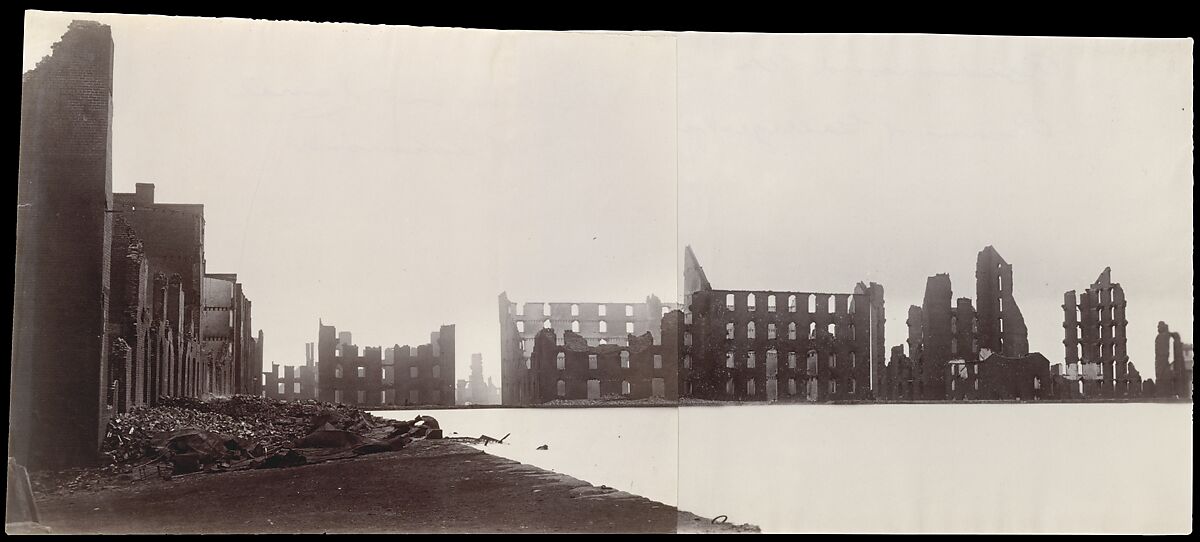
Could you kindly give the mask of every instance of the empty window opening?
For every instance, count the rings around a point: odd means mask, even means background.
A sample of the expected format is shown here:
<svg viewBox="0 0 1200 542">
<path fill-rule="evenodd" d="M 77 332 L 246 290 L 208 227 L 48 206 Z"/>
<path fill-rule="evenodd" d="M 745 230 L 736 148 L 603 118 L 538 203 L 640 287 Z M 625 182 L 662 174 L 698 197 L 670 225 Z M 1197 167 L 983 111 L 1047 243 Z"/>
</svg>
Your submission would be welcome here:
<svg viewBox="0 0 1200 542">
<path fill-rule="evenodd" d="M 832 380 L 831 380 L 828 387 L 829 391 L 830 394 L 833 395 L 837 393 L 837 385 L 836 381 Z"/>
<path fill-rule="evenodd" d="M 520 334 L 525 332 L 525 325 L 524 321 L 517 321 L 516 324 L 517 330 Z"/>
<path fill-rule="evenodd" d="M 653 378 L 652 381 L 652 397 L 665 397 L 665 380 L 662 378 Z"/>
<path fill-rule="evenodd" d="M 835 337 L 835 326 L 833 323 L 825 324 L 825 328 L 824 330 L 826 335 L 830 338 Z"/>
<path fill-rule="evenodd" d="M 956 316 L 951 317 L 951 333 L 956 334 L 957 334 L 957 324 L 958 320 Z"/>
<path fill-rule="evenodd" d="M 683 361 L 684 368 L 686 368 L 690 369 L 692 365 L 692 360 L 690 354 L 684 356 Z"/>
<path fill-rule="evenodd" d="M 757 390 L 756 389 L 756 384 L 754 378 L 747 381 L 746 391 L 747 395 L 755 395 Z"/>
<path fill-rule="evenodd" d="M 515 304 L 516 306 L 516 310 L 515 312 L 517 316 L 524 316 L 525 312 L 524 310 L 524 306 L 520 304 Z"/>
<path fill-rule="evenodd" d="M 816 350 L 809 350 L 807 354 L 806 361 L 806 370 L 809 375 L 815 375 L 818 370 L 818 354 Z"/>
<path fill-rule="evenodd" d="M 361 366 L 357 367 L 357 377 L 360 378 L 365 378 L 365 367 Z"/>
<path fill-rule="evenodd" d="M 789 395 L 797 395 L 797 386 L 795 378 L 789 378 L 787 387 Z"/>
<path fill-rule="evenodd" d="M 335 366 L 335 378 L 342 378 L 343 376 L 343 369 L 341 364 L 339 364 Z"/>
<path fill-rule="evenodd" d="M 692 344 L 692 336 L 690 332 L 685 332 L 683 338 L 683 342 L 684 346 L 691 346 Z"/>
<path fill-rule="evenodd" d="M 814 322 L 810 322 L 809 325 L 809 329 L 808 336 L 809 340 L 817 338 L 815 337 L 816 331 L 816 323 Z"/>
<path fill-rule="evenodd" d="M 630 366 L 629 352 L 624 350 L 620 352 L 621 366 L 623 368 L 629 368 Z"/>
<path fill-rule="evenodd" d="M 817 304 L 816 300 L 816 296 L 814 294 L 806 295 L 807 300 L 808 308 L 807 312 L 811 313 L 815 313 Z"/>
<path fill-rule="evenodd" d="M 607 326 L 607 322 L 602 320 L 599 323 L 599 332 L 604 333 L 608 331 Z"/>
<path fill-rule="evenodd" d="M 622 381 L 622 393 L 623 395 L 627 395 L 631 394 L 631 386 L 629 382 L 627 381 Z"/>
<path fill-rule="evenodd" d="M 747 310 L 752 311 L 756 310 L 756 294 L 747 294 Z"/>
<path fill-rule="evenodd" d="M 776 325 L 773 323 L 768 323 L 768 339 L 776 339 Z"/>
<path fill-rule="evenodd" d="M 566 383 L 562 380 L 558 380 L 556 383 L 556 395 L 559 397 L 566 397 Z"/>
<path fill-rule="evenodd" d="M 756 368 L 756 355 L 754 351 L 748 351 L 747 354 L 747 359 L 746 368 Z"/>
<path fill-rule="evenodd" d="M 343 394 L 342 390 L 334 390 L 334 402 L 337 403 L 342 403 L 343 401 Z"/>
<path fill-rule="evenodd" d="M 795 322 L 791 322 L 788 326 L 788 339 L 793 340 L 797 339 L 797 326 Z"/>
<path fill-rule="evenodd" d="M 855 352 L 850 352 L 849 355 L 849 365 L 851 370 L 854 370 L 856 366 L 856 356 Z"/>
<path fill-rule="evenodd" d="M 725 390 L 727 395 L 733 395 L 734 391 L 734 382 L 732 378 L 726 380 Z"/>
<path fill-rule="evenodd" d="M 626 322 L 625 327 L 626 333 L 634 333 L 634 323 L 632 322 Z"/>
<path fill-rule="evenodd" d="M 293 385 L 293 394 L 297 394 L 301 393 L 301 383 L 299 382 L 294 382 Z"/>
<path fill-rule="evenodd" d="M 598 315 L 601 316 L 606 316 L 607 311 L 606 309 L 606 305 L 599 305 L 598 308 Z"/>
<path fill-rule="evenodd" d="M 556 366 L 559 371 L 565 369 L 565 353 L 559 352 L 556 357 Z"/>
<path fill-rule="evenodd" d="M 752 321 L 747 324 L 746 329 L 746 336 L 748 339 L 752 339 L 756 338 L 755 323 Z"/>
<path fill-rule="evenodd" d="M 281 395 L 285 394 L 285 383 L 281 382 L 279 382 L 277 388 L 277 392 L 280 396 Z"/>
<path fill-rule="evenodd" d="M 551 314 L 551 307 L 549 303 L 544 303 L 543 306 L 543 316 L 550 316 Z"/>
<path fill-rule="evenodd" d="M 734 352 L 731 351 L 726 353 L 726 368 L 735 368 L 735 357 Z"/>
<path fill-rule="evenodd" d="M 735 310 L 735 295 L 731 293 L 726 294 L 726 309 L 730 311 Z"/>
<path fill-rule="evenodd" d="M 661 354 L 655 354 L 653 357 L 653 368 L 658 369 L 662 369 L 662 359 L 663 359 Z"/>
<path fill-rule="evenodd" d="M 726 324 L 726 339 L 734 339 L 735 337 L 734 332 L 735 334 L 735 327 L 733 322 Z"/>
<path fill-rule="evenodd" d="M 543 323 L 543 329 L 552 329 L 552 323 L 550 319 L 546 319 Z"/>
<path fill-rule="evenodd" d="M 596 379 L 592 379 L 587 381 L 587 395 L 588 399 L 600 399 L 600 380 Z"/>
<path fill-rule="evenodd" d="M 848 389 L 848 393 L 853 394 L 856 392 L 856 380 L 852 378 L 851 378 L 848 383 L 849 384 Z"/>
<path fill-rule="evenodd" d="M 570 312 L 571 316 L 579 316 L 579 306 L 576 304 L 572 304 L 570 308 Z"/>
<path fill-rule="evenodd" d="M 788 365 L 789 369 L 795 369 L 797 366 L 797 356 L 796 352 L 788 352 Z"/>
<path fill-rule="evenodd" d="M 410 367 L 410 378 L 414 378 L 412 379 L 418 378 L 419 374 L 419 368 L 415 366 L 411 366 L 413 367 Z"/>
<path fill-rule="evenodd" d="M 594 370 L 598 369 L 598 358 L 596 354 L 589 354 L 588 361 L 589 365 L 589 369 Z"/>
<path fill-rule="evenodd" d="M 789 295 L 788 300 L 788 311 L 793 313 L 797 311 L 797 302 L 796 295 Z"/>
<path fill-rule="evenodd" d="M 625 305 L 625 316 L 630 317 L 634 316 L 634 309 L 632 305 Z"/>
<path fill-rule="evenodd" d="M 571 331 L 576 333 L 580 332 L 580 325 L 579 321 L 576 320 L 571 322 Z"/>
<path fill-rule="evenodd" d="M 357 403 L 362 404 L 366 403 L 366 394 L 365 390 L 359 390 L 356 394 Z"/>
<path fill-rule="evenodd" d="M 767 300 L 768 312 L 776 312 L 777 307 L 776 306 L 776 296 L 773 294 L 768 296 Z"/>
<path fill-rule="evenodd" d="M 600 345 L 603 345 L 608 344 L 607 340 L 605 339 L 600 339 L 599 342 Z"/>
<path fill-rule="evenodd" d="M 831 295 L 827 299 L 827 312 L 831 314 L 836 313 L 836 296 Z"/>
<path fill-rule="evenodd" d="M 830 353 L 829 359 L 828 363 L 830 368 L 836 368 L 837 366 L 837 353 Z"/>
</svg>

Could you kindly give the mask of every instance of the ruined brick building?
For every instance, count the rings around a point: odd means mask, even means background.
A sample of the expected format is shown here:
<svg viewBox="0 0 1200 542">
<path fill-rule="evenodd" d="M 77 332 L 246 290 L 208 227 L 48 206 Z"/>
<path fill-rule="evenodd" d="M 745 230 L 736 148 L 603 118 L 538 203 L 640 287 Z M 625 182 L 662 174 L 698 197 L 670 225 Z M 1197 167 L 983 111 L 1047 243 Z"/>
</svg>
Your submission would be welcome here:
<svg viewBox="0 0 1200 542">
<path fill-rule="evenodd" d="M 1184 344 L 1179 333 L 1171 331 L 1166 323 L 1159 321 L 1158 326 L 1158 332 L 1155 342 L 1155 373 L 1156 379 L 1153 385 L 1153 394 L 1160 397 L 1192 400 L 1192 349 L 1190 344 Z"/>
<path fill-rule="evenodd" d="M 94 462 L 107 423 L 108 325 L 112 228 L 111 201 L 111 151 L 113 44 L 109 26 L 77 20 L 37 67 L 23 75 L 20 160 L 18 181 L 12 370 L 11 374 L 9 451 L 20 463 L 35 469 Z"/>
<path fill-rule="evenodd" d="M 272 363 L 272 371 L 263 374 L 263 396 L 279 400 L 302 400 L 317 399 L 317 373 L 315 361 L 315 344 L 310 342 L 305 344 L 306 349 L 305 364 L 301 366 L 283 366 L 281 373 L 279 364 Z"/>
<path fill-rule="evenodd" d="M 1048 397 L 1050 393 L 1050 370 L 1048 360 L 1040 354 L 1029 354 L 1027 330 L 1019 307 L 1014 297 L 1012 267 L 989 245 L 978 253 L 976 271 L 976 306 L 966 297 L 954 299 L 949 274 L 940 274 L 928 277 L 922 306 L 910 306 L 908 313 L 908 355 L 901 346 L 893 347 L 890 361 L 884 372 L 881 399 L 900 400 L 1030 399 Z"/>
<path fill-rule="evenodd" d="M 453 325 L 442 325 L 439 331 L 431 333 L 431 343 L 415 346 L 394 346 L 385 350 L 379 347 L 365 347 L 360 353 L 349 332 L 338 333 L 335 327 L 320 323 L 317 349 L 317 393 L 321 401 L 355 405 L 455 405 L 455 329 Z"/>
<path fill-rule="evenodd" d="M 12 377 L 10 400 L 10 454 L 34 470 L 96 462 L 108 417 L 140 404 L 153 403 L 161 396 L 203 396 L 214 393 L 258 393 L 254 379 L 234 379 L 232 385 L 217 389 L 206 377 L 202 356 L 201 304 L 204 268 L 203 206 L 156 203 L 152 184 L 137 184 L 135 193 L 112 193 L 111 152 L 113 44 L 109 27 L 94 22 L 74 21 L 48 57 L 23 76 L 20 164 L 18 191 Z M 244 319 L 238 323 L 246 361 L 239 369 L 256 376 L 261 370 L 261 338 L 251 338 L 248 304 Z"/>
<path fill-rule="evenodd" d="M 1093 284 L 1077 297 L 1075 290 L 1067 291 L 1064 295 L 1065 369 L 1056 367 L 1057 387 L 1062 386 L 1061 394 L 1068 398 L 1096 397 L 1123 398 L 1142 396 L 1143 381 L 1135 366 L 1130 361 L 1126 348 L 1127 340 L 1126 299 L 1121 284 L 1111 282 L 1111 269 L 1106 267 Z"/>
<path fill-rule="evenodd" d="M 714 290 L 690 247 L 685 248 L 684 293 L 688 306 L 682 322 L 681 359 L 678 377 L 681 397 L 715 400 L 755 401 L 812 401 L 869 400 L 884 381 L 884 288 L 876 283 L 858 284 L 852 293 L 832 293 L 789 291 Z"/>
<path fill-rule="evenodd" d="M 474 352 L 471 356 L 469 379 L 458 379 L 457 384 L 456 404 L 474 404 L 478 405 L 493 404 L 500 404 L 500 390 L 492 381 L 490 377 L 485 381 L 483 377 L 482 366 L 482 354 Z"/>
<path fill-rule="evenodd" d="M 537 404 L 555 400 L 602 399 L 612 398 L 631 399 L 658 398 L 673 401 L 678 399 L 678 363 L 681 340 L 680 330 L 683 319 L 682 311 L 674 310 L 661 317 L 658 338 L 649 331 L 629 337 L 620 343 L 591 344 L 582 334 L 567 330 L 560 336 L 554 328 L 540 329 L 535 337 L 529 368 L 524 372 L 523 391 L 528 404 Z"/>
<path fill-rule="evenodd" d="M 533 359 L 536 340 L 542 330 L 548 329 L 561 334 L 571 333 L 589 347 L 609 346 L 618 347 L 632 347 L 636 337 L 649 336 L 653 343 L 662 343 L 662 317 L 678 307 L 674 304 L 664 303 L 652 294 L 642 303 L 531 302 L 519 304 L 509 300 L 506 293 L 501 293 L 498 300 L 501 335 L 501 398 L 504 405 L 528 405 L 555 399 L 555 394 L 546 395 L 539 392 Z M 640 383 L 638 388 L 650 389 L 651 382 Z"/>
</svg>

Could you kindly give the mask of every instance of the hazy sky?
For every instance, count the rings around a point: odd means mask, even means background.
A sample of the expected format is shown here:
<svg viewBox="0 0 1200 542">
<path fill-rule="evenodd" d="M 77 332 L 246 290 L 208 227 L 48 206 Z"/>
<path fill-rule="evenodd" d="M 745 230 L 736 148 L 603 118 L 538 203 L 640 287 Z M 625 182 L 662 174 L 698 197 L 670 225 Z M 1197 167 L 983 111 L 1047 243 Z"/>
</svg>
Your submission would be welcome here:
<svg viewBox="0 0 1200 542">
<path fill-rule="evenodd" d="M 515 301 L 639 301 L 652 292 L 667 300 L 677 292 L 682 245 L 691 244 L 716 288 L 849 291 L 858 280 L 881 282 L 887 290 L 888 345 L 904 342 L 906 306 L 920 303 L 927 275 L 949 271 L 957 296 L 974 297 L 975 253 L 990 243 L 1014 266 L 1015 293 L 1030 330 L 1031 348 L 1062 361 L 1061 293 L 1086 288 L 1107 264 L 1129 296 L 1130 356 L 1151 377 L 1155 322 L 1165 320 L 1192 341 L 1191 41 L 832 36 L 511 32 L 29 12 L 24 69 L 30 69 L 75 17 L 111 24 L 115 44 L 114 191 L 131 191 L 135 182 L 154 182 L 159 201 L 205 204 L 208 272 L 237 272 L 254 304 L 254 326 L 266 332 L 265 363 L 302 364 L 305 342 L 316 340 L 318 318 L 353 333 L 359 346 L 423 343 L 441 323 L 457 324 L 458 376 L 466 377 L 470 352 L 483 353 L 486 374 L 499 382 L 497 296 L 503 290 Z"/>
</svg>

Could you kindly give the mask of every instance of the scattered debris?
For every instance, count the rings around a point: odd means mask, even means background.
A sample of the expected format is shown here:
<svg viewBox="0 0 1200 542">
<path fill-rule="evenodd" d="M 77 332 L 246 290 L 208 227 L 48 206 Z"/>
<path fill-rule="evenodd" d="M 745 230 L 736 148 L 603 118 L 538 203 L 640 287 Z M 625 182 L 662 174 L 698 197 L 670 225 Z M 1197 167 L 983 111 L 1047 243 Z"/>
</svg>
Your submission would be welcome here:
<svg viewBox="0 0 1200 542">
<path fill-rule="evenodd" d="M 548 445 L 544 444 L 536 448 L 536 450 L 549 450 Z"/>
</svg>

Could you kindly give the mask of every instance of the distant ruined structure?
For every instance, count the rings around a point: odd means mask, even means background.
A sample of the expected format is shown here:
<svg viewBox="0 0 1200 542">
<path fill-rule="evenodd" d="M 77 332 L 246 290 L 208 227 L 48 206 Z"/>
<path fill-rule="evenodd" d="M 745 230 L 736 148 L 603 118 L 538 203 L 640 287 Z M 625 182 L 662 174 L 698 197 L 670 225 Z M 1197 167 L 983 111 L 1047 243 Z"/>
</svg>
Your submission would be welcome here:
<svg viewBox="0 0 1200 542">
<path fill-rule="evenodd" d="M 490 378 L 485 382 L 482 371 L 482 353 L 472 353 L 471 360 L 469 379 L 460 379 L 457 383 L 457 403 L 481 405 L 488 404 L 500 404 L 500 389 L 492 383 Z"/>
<path fill-rule="evenodd" d="M 1121 284 L 1111 282 L 1111 269 L 1106 267 L 1091 286 L 1078 296 L 1074 290 L 1064 293 L 1065 370 L 1058 369 L 1057 373 L 1063 382 L 1063 393 L 1069 398 L 1092 397 L 1119 398 L 1140 397 L 1143 390 L 1143 382 L 1134 364 L 1130 362 L 1126 347 L 1127 341 L 1126 299 Z"/>
<path fill-rule="evenodd" d="M 714 289 L 690 247 L 686 247 L 684 270 L 684 296 L 688 303 L 683 318 L 682 359 L 679 370 L 680 397 L 728 401 L 809 401 L 870 400 L 883 385 L 885 312 L 882 285 L 859 283 L 852 293 L 825 293 L 786 291 L 755 291 Z"/>
<path fill-rule="evenodd" d="M 306 357 L 304 366 L 283 366 L 281 373 L 279 364 L 272 363 L 272 371 L 262 375 L 264 384 L 262 394 L 266 397 L 279 400 L 304 400 L 317 399 L 317 372 L 315 362 L 315 344 L 311 342 L 305 344 Z"/>
<path fill-rule="evenodd" d="M 659 340 L 649 331 L 637 336 L 631 334 L 626 343 L 591 344 L 579 333 L 565 330 L 561 338 L 553 328 L 541 329 L 536 335 L 529 368 L 526 372 L 525 395 L 531 405 L 555 400 L 600 399 L 611 398 L 634 399 L 658 398 L 673 401 L 678 399 L 677 362 L 679 358 L 680 337 L 679 330 L 684 315 L 676 309 L 661 318 Z"/>
<path fill-rule="evenodd" d="M 641 343 L 633 338 L 648 335 L 654 343 L 661 343 L 662 317 L 678 306 L 663 302 L 651 294 L 644 303 L 532 302 L 520 304 L 510 301 L 506 293 L 501 293 L 498 298 L 501 339 L 501 397 L 503 405 L 529 405 L 552 400 L 558 395 L 539 392 L 539 383 L 544 378 L 537 373 L 546 367 L 534 367 L 534 353 L 536 340 L 542 330 L 549 329 L 564 335 L 569 331 L 589 347 L 610 346 L 628 350 Z M 651 387 L 651 382 L 630 385 L 639 389 Z M 564 337 L 556 341 L 564 346 Z M 566 380 L 575 381 L 578 377 L 572 376 Z"/>
<path fill-rule="evenodd" d="M 976 308 L 969 297 L 953 300 L 950 276 L 946 273 L 928 277 L 922 306 L 909 307 L 907 323 L 909 331 L 907 356 L 902 345 L 893 348 L 890 362 L 884 372 L 885 399 L 936 401 L 944 400 L 1019 399 L 1025 400 L 1051 397 L 1049 361 L 1040 354 L 1028 352 L 1027 331 L 1023 317 L 1014 297 L 1012 267 L 989 245 L 977 254 L 976 279 Z"/>
<path fill-rule="evenodd" d="M 1170 331 L 1167 324 L 1160 321 L 1158 325 L 1158 332 L 1155 342 L 1155 368 L 1156 380 L 1154 387 L 1157 396 L 1161 397 L 1191 400 L 1192 396 L 1192 345 L 1182 343 L 1179 333 Z"/>
<path fill-rule="evenodd" d="M 338 333 L 335 327 L 320 323 L 319 327 L 317 377 L 318 397 L 320 401 L 360 406 L 405 405 L 455 405 L 455 325 L 442 325 L 439 331 L 431 333 L 431 343 L 416 346 L 395 346 L 385 350 L 379 347 L 365 347 L 360 354 L 349 332 Z"/>
</svg>

